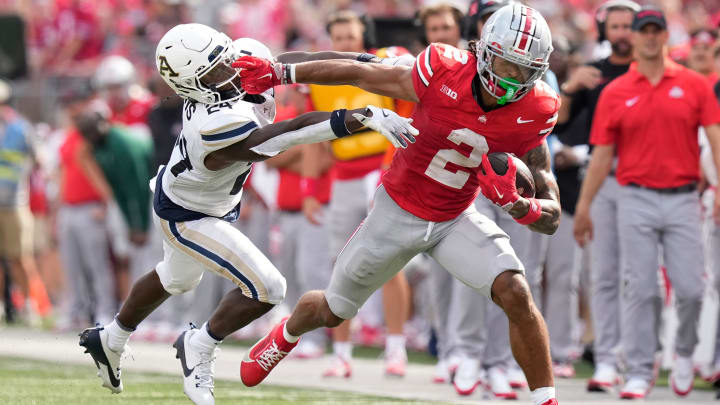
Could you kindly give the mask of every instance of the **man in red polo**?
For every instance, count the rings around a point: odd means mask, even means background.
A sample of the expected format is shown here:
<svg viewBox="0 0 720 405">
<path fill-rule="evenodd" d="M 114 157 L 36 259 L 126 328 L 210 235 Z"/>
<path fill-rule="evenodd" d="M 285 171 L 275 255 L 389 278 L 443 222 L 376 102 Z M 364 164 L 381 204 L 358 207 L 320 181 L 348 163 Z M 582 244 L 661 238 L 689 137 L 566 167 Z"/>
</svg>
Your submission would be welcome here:
<svg viewBox="0 0 720 405">
<path fill-rule="evenodd" d="M 621 392 L 622 399 L 644 398 L 652 385 L 653 375 L 653 356 L 657 348 L 649 342 L 656 342 L 655 317 L 651 316 L 656 293 L 659 246 L 663 247 L 664 262 L 677 296 L 677 308 L 680 322 L 675 350 L 677 355 L 671 376 L 671 385 L 679 396 L 690 392 L 694 378 L 691 357 L 697 341 L 697 327 L 704 287 L 700 208 L 696 185 L 699 175 L 699 149 L 697 132 L 700 125 L 705 128 L 716 165 L 720 162 L 720 107 L 704 77 L 671 61 L 664 52 L 668 36 L 664 15 L 656 8 L 642 8 L 634 17 L 632 27 L 636 60 L 627 72 L 609 84 L 601 94 L 594 117 L 590 141 L 595 147 L 576 210 L 574 235 L 580 243 L 592 238 L 592 223 L 589 215 L 591 202 L 611 168 L 615 150 L 618 157 L 616 176 L 621 188 L 618 206 L 618 227 L 621 246 L 631 247 L 632 254 L 621 254 L 621 275 L 624 291 L 621 303 L 621 342 L 627 361 L 627 381 Z M 713 213 L 716 221 L 720 220 L 720 201 L 716 197 Z"/>
</svg>

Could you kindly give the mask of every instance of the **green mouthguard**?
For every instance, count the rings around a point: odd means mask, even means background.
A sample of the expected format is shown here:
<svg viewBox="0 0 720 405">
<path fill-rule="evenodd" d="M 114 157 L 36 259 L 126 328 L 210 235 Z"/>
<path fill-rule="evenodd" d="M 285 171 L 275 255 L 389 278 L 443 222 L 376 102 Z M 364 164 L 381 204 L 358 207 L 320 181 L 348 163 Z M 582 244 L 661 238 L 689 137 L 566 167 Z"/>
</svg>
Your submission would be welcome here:
<svg viewBox="0 0 720 405">
<path fill-rule="evenodd" d="M 503 78 L 498 84 L 498 86 L 506 90 L 506 92 L 503 96 L 498 99 L 498 105 L 505 105 L 509 99 L 510 99 L 514 96 L 518 89 L 518 87 L 512 85 L 515 84 L 519 85 L 521 83 L 515 79 L 511 78 Z"/>
</svg>

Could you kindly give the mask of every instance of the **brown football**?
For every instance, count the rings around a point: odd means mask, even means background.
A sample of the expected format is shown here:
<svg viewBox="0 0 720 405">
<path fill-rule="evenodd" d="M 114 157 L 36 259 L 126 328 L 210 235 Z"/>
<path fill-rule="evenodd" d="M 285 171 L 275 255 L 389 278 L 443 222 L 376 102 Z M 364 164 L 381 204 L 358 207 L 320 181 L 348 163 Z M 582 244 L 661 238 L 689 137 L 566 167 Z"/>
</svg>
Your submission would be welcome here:
<svg viewBox="0 0 720 405">
<path fill-rule="evenodd" d="M 508 157 L 512 158 L 517 169 L 516 178 L 516 185 L 518 192 L 522 197 L 531 198 L 535 196 L 535 186 L 532 174 L 523 161 L 514 155 L 503 152 L 494 152 L 488 154 L 488 158 L 494 171 L 499 175 L 503 175 L 507 172 L 508 164 Z"/>
</svg>

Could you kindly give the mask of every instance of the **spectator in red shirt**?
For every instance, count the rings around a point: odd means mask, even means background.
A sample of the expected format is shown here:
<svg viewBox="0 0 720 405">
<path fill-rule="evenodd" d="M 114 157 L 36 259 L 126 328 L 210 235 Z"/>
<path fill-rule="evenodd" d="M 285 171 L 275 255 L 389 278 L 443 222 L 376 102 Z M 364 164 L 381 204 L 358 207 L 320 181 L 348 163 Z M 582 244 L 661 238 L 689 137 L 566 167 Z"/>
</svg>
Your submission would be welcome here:
<svg viewBox="0 0 720 405">
<path fill-rule="evenodd" d="M 590 203 L 611 169 L 614 154 L 617 149 L 618 164 L 616 176 L 621 188 L 618 206 L 618 226 L 621 246 L 632 246 L 630 254 L 620 252 L 621 274 L 624 292 L 621 308 L 621 342 L 627 361 L 627 382 L 621 392 L 621 398 L 643 398 L 652 386 L 653 374 L 653 357 L 657 348 L 653 343 L 657 340 L 653 307 L 656 294 L 659 248 L 661 244 L 668 275 L 676 293 L 678 314 L 680 321 L 675 349 L 677 355 L 670 379 L 672 388 L 679 395 L 686 395 L 692 388 L 694 376 L 691 356 L 697 343 L 697 328 L 704 287 L 704 269 L 699 198 L 696 189 L 699 178 L 699 162 L 698 127 L 705 128 L 716 165 L 720 162 L 720 107 L 704 77 L 669 60 L 665 52 L 668 36 L 664 15 L 656 8 L 644 8 L 634 15 L 632 37 L 636 58 L 628 72 L 609 84 L 602 92 L 596 109 L 590 141 L 595 147 L 577 206 L 574 231 L 576 239 L 582 244 L 592 237 L 592 223 L 590 217 Z M 714 220 L 720 220 L 720 200 L 716 197 L 714 205 Z"/>
<path fill-rule="evenodd" d="M 65 140 L 60 149 L 61 178 L 60 183 L 60 207 L 58 211 L 57 227 L 59 251 L 66 278 L 67 291 L 63 311 L 59 325 L 60 329 L 76 329 L 80 326 L 90 323 L 111 321 L 117 309 L 115 297 L 107 291 L 114 291 L 115 287 L 109 254 L 109 243 L 106 226 L 106 203 L 112 199 L 112 193 L 100 169 L 93 159 L 87 159 L 88 147 L 76 129 L 69 127 Z M 70 118 L 84 111 L 91 94 L 87 85 L 80 84 L 62 91 L 61 100 Z"/>
<path fill-rule="evenodd" d="M 714 45 L 718 38 L 717 32 L 709 29 L 701 29 L 691 33 L 690 44 L 687 65 L 690 69 L 697 71 L 707 78 L 711 85 L 717 83 L 720 77 L 715 67 L 713 57 L 713 51 Z"/>
<path fill-rule="evenodd" d="M 56 12 L 53 23 L 53 33 L 57 46 L 46 48 L 45 59 L 40 66 L 51 69 L 57 73 L 73 76 L 82 74 L 92 69 L 100 56 L 104 46 L 105 32 L 98 16 L 98 3 L 86 0 L 72 0 L 64 2 L 57 2 L 56 7 Z"/>
</svg>

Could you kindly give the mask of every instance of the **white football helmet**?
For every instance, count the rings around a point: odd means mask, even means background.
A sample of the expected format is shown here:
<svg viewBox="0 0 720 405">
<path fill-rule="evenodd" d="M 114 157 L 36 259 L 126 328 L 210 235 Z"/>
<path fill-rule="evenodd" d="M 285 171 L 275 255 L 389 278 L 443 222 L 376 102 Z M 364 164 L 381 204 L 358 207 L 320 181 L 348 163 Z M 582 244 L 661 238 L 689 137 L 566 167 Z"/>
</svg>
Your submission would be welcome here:
<svg viewBox="0 0 720 405">
<path fill-rule="evenodd" d="M 177 25 L 166 33 L 158 44 L 156 52 L 156 66 L 163 79 L 180 97 L 187 98 L 206 104 L 216 104 L 221 102 L 234 101 L 244 97 L 246 93 L 239 84 L 238 71 L 231 67 L 231 63 L 243 54 L 253 55 L 273 59 L 269 49 L 259 42 L 248 38 L 243 38 L 234 42 L 226 35 L 204 25 L 195 23 Z"/>
<path fill-rule="evenodd" d="M 134 67 L 130 61 L 124 57 L 119 55 L 114 55 L 103 58 L 97 68 L 93 78 L 95 87 L 100 90 L 115 86 L 126 86 L 134 83 L 136 71 Z"/>
<path fill-rule="evenodd" d="M 545 20 L 539 12 L 531 8 L 518 3 L 513 3 L 505 6 L 493 13 L 484 25 L 477 50 L 477 69 L 483 86 L 490 94 L 499 99 L 504 99 L 503 103 L 518 101 L 528 93 L 534 86 L 536 81 L 542 77 L 549 67 L 549 57 L 553 49 L 550 30 Z M 502 58 L 519 66 L 525 81 L 520 83 L 500 77 L 493 72 L 493 60 L 497 57 Z"/>
</svg>

